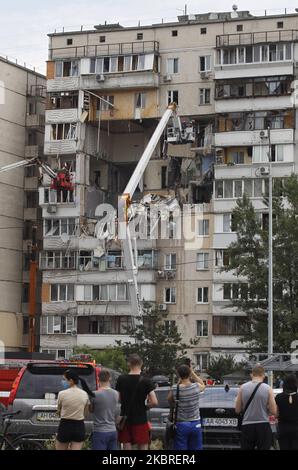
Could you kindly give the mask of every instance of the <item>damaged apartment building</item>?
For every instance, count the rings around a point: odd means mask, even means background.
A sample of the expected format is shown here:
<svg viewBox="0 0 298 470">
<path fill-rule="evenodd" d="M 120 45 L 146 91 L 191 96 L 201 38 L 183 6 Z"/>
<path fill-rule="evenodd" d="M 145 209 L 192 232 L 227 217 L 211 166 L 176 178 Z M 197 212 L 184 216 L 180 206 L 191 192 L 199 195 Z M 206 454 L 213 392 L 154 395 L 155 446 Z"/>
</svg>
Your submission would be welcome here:
<svg viewBox="0 0 298 470">
<path fill-rule="evenodd" d="M 120 242 L 115 236 L 100 243 L 96 235 L 96 207 L 106 202 L 115 206 L 168 104 L 176 101 L 183 129 L 190 128 L 193 135 L 192 143 L 177 146 L 170 122 L 155 150 L 137 190 L 136 201 L 146 196 L 177 199 L 181 205 L 188 204 L 201 215 L 195 226 L 195 235 L 200 242 L 192 244 L 171 234 L 167 240 L 138 240 L 138 280 L 141 300 L 155 303 L 166 314 L 165 327 L 169 330 L 175 322 L 186 341 L 197 337 L 199 341 L 190 352 L 194 361 L 202 370 L 207 368 L 210 353 L 221 351 L 241 355 L 244 347 L 237 342 L 237 333 L 242 314 L 226 307 L 239 287 L 233 275 L 219 273 L 219 269 L 226 261 L 225 249 L 236 236 L 232 231 L 231 213 L 237 198 L 245 192 L 253 199 L 265 222 L 267 215 L 261 199 L 267 187 L 267 179 L 256 177 L 256 166 L 266 161 L 266 131 L 270 125 L 274 177 L 284 177 L 294 171 L 295 109 L 292 99 L 292 83 L 294 79 L 298 15 L 266 16 L 253 17 L 249 12 L 234 11 L 225 13 L 210 13 L 177 17 L 177 22 L 135 27 L 123 27 L 119 24 L 97 25 L 94 29 L 50 34 L 49 59 L 47 65 L 47 104 L 44 152 L 48 163 L 55 170 L 68 172 L 68 188 L 55 188 L 49 177 L 44 176 L 39 200 L 43 211 L 43 251 L 40 261 L 43 272 L 41 349 L 67 359 L 77 345 L 101 349 L 114 345 L 116 340 L 128 341 L 127 329 L 133 321 Z"/>
</svg>

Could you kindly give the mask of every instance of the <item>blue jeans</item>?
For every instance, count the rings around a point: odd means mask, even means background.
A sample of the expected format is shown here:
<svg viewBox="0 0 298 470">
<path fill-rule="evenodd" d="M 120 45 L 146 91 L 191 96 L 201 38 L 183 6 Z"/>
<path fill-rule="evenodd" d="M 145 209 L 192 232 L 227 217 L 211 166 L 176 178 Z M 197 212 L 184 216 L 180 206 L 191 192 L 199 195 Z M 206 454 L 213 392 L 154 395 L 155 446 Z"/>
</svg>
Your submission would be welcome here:
<svg viewBox="0 0 298 470">
<path fill-rule="evenodd" d="M 176 422 L 176 431 L 174 441 L 174 450 L 202 450 L 202 433 L 201 422 L 199 419 L 198 421 L 180 422 Z"/>
<path fill-rule="evenodd" d="M 116 430 L 115 432 L 94 432 L 92 435 L 92 450 L 118 450 L 118 438 Z"/>
</svg>

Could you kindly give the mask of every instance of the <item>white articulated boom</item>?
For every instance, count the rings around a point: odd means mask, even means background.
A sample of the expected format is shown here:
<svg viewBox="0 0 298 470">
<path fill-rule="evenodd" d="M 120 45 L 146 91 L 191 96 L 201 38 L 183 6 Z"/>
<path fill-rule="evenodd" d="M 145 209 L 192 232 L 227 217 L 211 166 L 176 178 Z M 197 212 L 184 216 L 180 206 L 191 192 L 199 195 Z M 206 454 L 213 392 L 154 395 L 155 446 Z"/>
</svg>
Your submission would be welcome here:
<svg viewBox="0 0 298 470">
<path fill-rule="evenodd" d="M 174 128 L 176 129 L 177 135 L 181 136 L 182 125 L 179 118 L 176 113 L 176 104 L 172 103 L 167 108 L 140 159 L 125 189 L 123 194 L 119 199 L 119 233 L 121 238 L 124 261 L 124 266 L 128 275 L 128 283 L 129 299 L 131 303 L 131 311 L 133 316 L 137 317 L 142 315 L 142 310 L 137 278 L 138 273 L 137 252 L 137 248 L 136 239 L 131 237 L 128 218 L 128 209 L 131 204 L 134 193 L 142 178 L 152 155 L 170 119 L 173 118 Z M 186 143 L 184 140 L 178 137 L 176 143 Z M 179 138 L 182 140 L 178 142 Z"/>
</svg>

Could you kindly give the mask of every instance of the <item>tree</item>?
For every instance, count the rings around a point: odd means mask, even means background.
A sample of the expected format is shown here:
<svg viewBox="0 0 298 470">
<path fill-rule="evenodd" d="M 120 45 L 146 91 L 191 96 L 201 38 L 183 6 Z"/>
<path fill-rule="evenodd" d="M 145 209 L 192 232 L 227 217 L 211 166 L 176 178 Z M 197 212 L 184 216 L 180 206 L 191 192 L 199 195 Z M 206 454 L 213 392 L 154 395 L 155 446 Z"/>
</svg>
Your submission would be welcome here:
<svg viewBox="0 0 298 470">
<path fill-rule="evenodd" d="M 209 363 L 208 369 L 206 370 L 207 374 L 216 380 L 222 382 L 225 375 L 233 372 L 242 370 L 244 365 L 243 361 L 237 363 L 232 355 L 221 355 L 219 356 L 211 357 Z"/>
<path fill-rule="evenodd" d="M 266 352 L 268 342 L 267 328 L 268 312 L 268 224 L 260 223 L 260 218 L 248 197 L 244 195 L 242 199 L 237 200 L 237 205 L 232 214 L 233 222 L 237 235 L 237 240 L 229 245 L 228 252 L 230 264 L 222 269 L 226 271 L 233 271 L 239 279 L 240 284 L 233 289 L 233 294 L 232 306 L 239 310 L 246 313 L 240 332 L 242 343 L 255 352 Z M 298 241 L 298 180 L 296 174 L 284 180 L 278 179 L 274 180 L 273 199 L 273 236 L 274 320 L 274 352 L 288 352 L 292 341 L 298 338 Z M 264 202 L 268 207 L 268 199 L 264 198 Z M 245 277 L 246 282 L 242 282 Z"/>
<path fill-rule="evenodd" d="M 109 348 L 105 350 L 95 350 L 86 346 L 76 347 L 74 350 L 74 354 L 77 355 L 83 354 L 90 355 L 92 361 L 94 360 L 98 364 L 100 364 L 105 367 L 121 372 L 127 372 L 127 364 L 125 356 L 122 350 L 118 347 L 114 348 Z"/>
<path fill-rule="evenodd" d="M 137 353 L 142 357 L 146 370 L 150 375 L 163 374 L 168 375 L 172 373 L 178 362 L 185 358 L 188 349 L 197 344 L 197 340 L 191 340 L 189 346 L 182 341 L 182 336 L 178 331 L 177 326 L 172 324 L 167 329 L 165 326 L 166 315 L 158 310 L 147 304 L 144 307 L 144 312 L 142 317 L 142 321 L 138 322 L 135 327 L 130 329 L 128 333 L 134 339 L 134 343 L 130 342 L 118 342 L 119 346 L 127 357 L 130 353 Z"/>
</svg>

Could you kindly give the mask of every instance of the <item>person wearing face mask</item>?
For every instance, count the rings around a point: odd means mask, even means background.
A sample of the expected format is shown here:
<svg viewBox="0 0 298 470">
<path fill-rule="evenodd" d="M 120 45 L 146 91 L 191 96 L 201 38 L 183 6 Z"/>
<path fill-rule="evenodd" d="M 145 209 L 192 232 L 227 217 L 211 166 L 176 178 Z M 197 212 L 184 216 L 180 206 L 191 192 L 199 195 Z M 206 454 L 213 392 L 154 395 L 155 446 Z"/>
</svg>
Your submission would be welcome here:
<svg viewBox="0 0 298 470">
<path fill-rule="evenodd" d="M 90 402 L 90 398 L 95 397 L 94 393 L 90 390 L 86 382 L 82 379 L 72 370 L 66 370 L 63 377 L 62 382 L 63 390 L 58 393 L 58 403 L 57 412 L 61 418 L 56 439 L 56 450 L 81 450 L 85 439 L 85 427 L 84 420 L 87 416 L 89 412 Z M 82 388 L 79 388 L 79 383 Z"/>
</svg>

